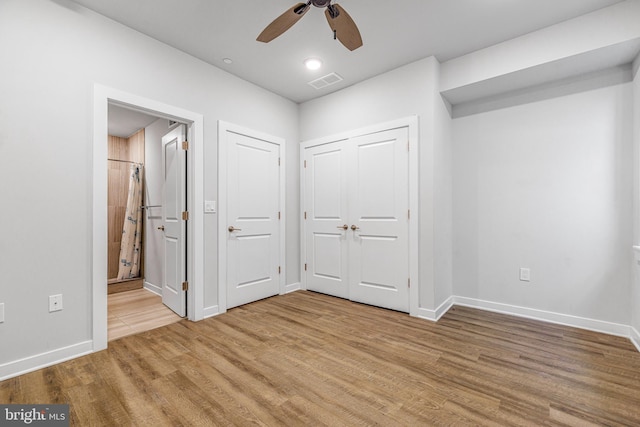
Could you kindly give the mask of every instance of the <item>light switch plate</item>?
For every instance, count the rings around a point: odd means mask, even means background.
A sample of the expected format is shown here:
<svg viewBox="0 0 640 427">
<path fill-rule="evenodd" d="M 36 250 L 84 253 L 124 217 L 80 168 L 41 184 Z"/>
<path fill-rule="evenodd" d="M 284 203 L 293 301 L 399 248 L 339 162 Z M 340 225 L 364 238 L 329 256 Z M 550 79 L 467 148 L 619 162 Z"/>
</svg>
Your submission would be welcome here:
<svg viewBox="0 0 640 427">
<path fill-rule="evenodd" d="M 519 274 L 520 281 L 525 281 L 529 282 L 530 280 L 530 269 L 528 268 L 520 268 L 520 276 Z"/>
<path fill-rule="evenodd" d="M 216 201 L 205 201 L 204 204 L 204 209 L 205 213 L 216 213 Z"/>
</svg>

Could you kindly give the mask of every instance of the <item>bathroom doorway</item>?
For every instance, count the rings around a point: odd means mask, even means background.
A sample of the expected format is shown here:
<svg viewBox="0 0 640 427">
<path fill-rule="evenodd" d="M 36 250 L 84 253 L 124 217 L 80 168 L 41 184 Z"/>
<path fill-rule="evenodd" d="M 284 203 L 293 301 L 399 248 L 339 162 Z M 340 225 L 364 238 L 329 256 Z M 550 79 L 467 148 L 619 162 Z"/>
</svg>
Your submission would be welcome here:
<svg viewBox="0 0 640 427">
<path fill-rule="evenodd" d="M 113 339 L 161 326 L 182 319 L 163 304 L 162 295 L 164 264 L 162 232 L 163 228 L 162 209 L 162 137 L 181 124 L 166 119 L 117 105 L 109 104 L 108 113 L 108 153 L 107 164 L 108 184 L 107 199 L 108 217 L 107 268 L 108 318 L 108 340 Z"/>
</svg>

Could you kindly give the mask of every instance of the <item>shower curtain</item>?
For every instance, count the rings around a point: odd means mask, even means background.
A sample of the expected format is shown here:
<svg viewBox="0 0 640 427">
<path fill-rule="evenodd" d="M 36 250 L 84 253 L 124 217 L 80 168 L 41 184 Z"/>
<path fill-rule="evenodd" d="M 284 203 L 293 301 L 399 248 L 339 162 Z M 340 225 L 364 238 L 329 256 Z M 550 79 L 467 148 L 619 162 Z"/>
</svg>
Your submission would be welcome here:
<svg viewBox="0 0 640 427">
<path fill-rule="evenodd" d="M 132 164 L 130 168 L 130 173 L 129 188 L 125 218 L 122 234 L 121 246 L 119 258 L 120 262 L 119 266 L 117 279 L 120 280 L 139 277 L 140 272 L 141 238 L 142 230 L 142 188 L 143 166 L 138 164 Z"/>
</svg>

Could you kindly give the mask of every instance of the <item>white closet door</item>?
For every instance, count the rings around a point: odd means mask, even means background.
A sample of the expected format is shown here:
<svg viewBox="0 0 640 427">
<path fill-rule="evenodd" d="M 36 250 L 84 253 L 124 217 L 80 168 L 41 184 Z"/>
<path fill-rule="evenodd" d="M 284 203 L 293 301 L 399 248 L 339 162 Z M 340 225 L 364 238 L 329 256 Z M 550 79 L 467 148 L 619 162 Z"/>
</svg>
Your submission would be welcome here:
<svg viewBox="0 0 640 427">
<path fill-rule="evenodd" d="M 279 290 L 279 187 L 279 145 L 271 142 L 234 132 L 229 132 L 227 150 L 227 192 L 228 196 L 226 237 L 227 241 L 227 309 L 278 294 Z"/>
<path fill-rule="evenodd" d="M 351 139 L 349 145 L 349 215 L 356 230 L 349 230 L 349 262 L 350 298 L 355 301 L 405 312 L 409 312 L 409 254 L 408 227 L 409 223 L 408 152 L 408 128 L 400 128 L 358 137 Z"/>
<path fill-rule="evenodd" d="M 305 149 L 305 184 L 304 195 L 306 255 L 306 279 L 307 289 L 349 299 L 349 292 L 347 278 L 347 261 L 348 253 L 347 246 L 348 230 L 346 169 L 347 163 L 344 153 L 344 142 L 341 141 Z"/>
</svg>

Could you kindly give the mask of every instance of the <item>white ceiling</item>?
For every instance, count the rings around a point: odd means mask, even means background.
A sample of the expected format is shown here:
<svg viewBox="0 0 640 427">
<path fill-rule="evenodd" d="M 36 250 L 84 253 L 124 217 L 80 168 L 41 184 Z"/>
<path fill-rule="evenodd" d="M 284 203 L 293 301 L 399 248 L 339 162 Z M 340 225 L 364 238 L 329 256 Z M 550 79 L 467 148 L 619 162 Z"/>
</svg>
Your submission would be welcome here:
<svg viewBox="0 0 640 427">
<path fill-rule="evenodd" d="M 159 118 L 141 112 L 110 104 L 108 111 L 108 134 L 114 136 L 125 138 L 127 138 L 139 130 L 148 126 Z"/>
<path fill-rule="evenodd" d="M 359 26 L 364 46 L 351 52 L 334 40 L 322 10 L 314 7 L 291 29 L 270 43 L 266 44 L 254 40 L 264 27 L 297 1 L 290 0 L 74 0 L 80 4 L 248 81 L 299 103 L 321 96 L 406 64 L 432 55 L 442 62 L 619 2 L 621 0 L 337 0 Z M 317 91 L 308 82 L 332 72 L 339 74 L 345 80 Z M 311 72 L 304 68 L 303 60 L 311 56 L 321 58 L 325 65 L 319 70 Z M 223 63 L 224 58 L 232 58 L 233 64 Z"/>
</svg>

